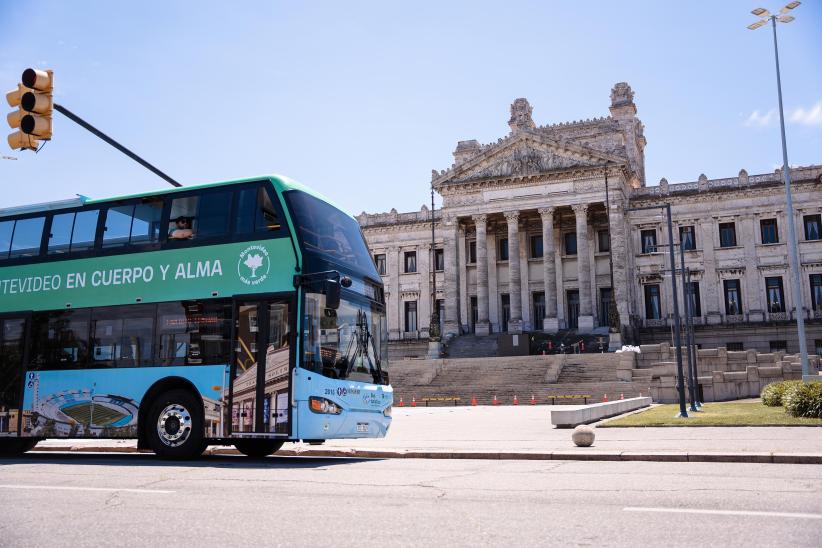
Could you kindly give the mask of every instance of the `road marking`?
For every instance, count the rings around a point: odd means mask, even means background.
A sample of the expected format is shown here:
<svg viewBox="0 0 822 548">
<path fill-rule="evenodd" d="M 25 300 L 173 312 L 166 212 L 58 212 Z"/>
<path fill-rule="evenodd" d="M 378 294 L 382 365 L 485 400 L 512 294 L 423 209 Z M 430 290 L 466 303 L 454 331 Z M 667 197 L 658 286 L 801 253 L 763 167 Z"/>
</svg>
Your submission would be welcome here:
<svg viewBox="0 0 822 548">
<path fill-rule="evenodd" d="M 755 511 L 731 510 L 716 510 L 704 509 L 682 508 L 642 507 L 624 507 L 623 511 L 636 512 L 678 513 L 742 516 L 771 517 L 782 518 L 815 519 L 822 519 L 822 514 L 797 513 L 779 512 Z"/>
<path fill-rule="evenodd" d="M 54 486 L 42 485 L 22 485 L 0 484 L 0 489 L 43 490 L 85 491 L 94 492 L 123 492 L 132 493 L 155 494 L 169 494 L 174 493 L 177 491 L 167 490 L 141 489 L 133 488 L 113 488 L 91 487 Z"/>
</svg>

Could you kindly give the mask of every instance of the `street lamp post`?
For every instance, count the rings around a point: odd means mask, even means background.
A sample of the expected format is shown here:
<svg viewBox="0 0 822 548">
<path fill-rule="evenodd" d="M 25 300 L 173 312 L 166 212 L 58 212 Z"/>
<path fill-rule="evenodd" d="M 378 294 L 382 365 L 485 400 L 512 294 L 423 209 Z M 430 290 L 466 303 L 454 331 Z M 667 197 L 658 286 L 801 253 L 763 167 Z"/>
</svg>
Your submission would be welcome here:
<svg viewBox="0 0 822 548">
<path fill-rule="evenodd" d="M 681 334 L 681 321 L 679 313 L 678 293 L 676 275 L 676 265 L 673 242 L 673 232 L 670 203 L 666 203 L 659 205 L 631 208 L 625 211 L 634 211 L 664 209 L 666 213 L 667 224 L 669 257 L 671 269 L 671 285 L 673 305 L 674 325 L 674 341 L 676 349 L 677 377 L 677 388 L 679 400 L 679 406 L 680 410 L 679 417 L 684 418 L 688 418 L 684 385 Z"/>
<path fill-rule="evenodd" d="M 768 20 L 772 23 L 775 59 L 781 138 L 783 161 L 783 175 L 786 199 L 786 211 L 788 219 L 789 249 L 789 259 L 790 267 L 793 273 L 793 291 L 794 295 L 799 346 L 803 378 L 807 380 L 809 373 L 808 357 L 804 323 L 804 309 L 801 288 L 801 280 L 800 265 L 791 190 L 791 183 L 787 152 L 779 62 L 776 27 L 776 22 L 789 23 L 795 18 L 786 14 L 800 5 L 800 1 L 792 1 L 782 8 L 779 15 L 772 14 L 764 8 L 756 8 L 750 13 L 762 19 L 747 26 L 751 30 L 755 30 L 767 24 Z"/>
<path fill-rule="evenodd" d="M 690 411 L 694 412 L 698 411 L 696 404 L 695 381 L 694 371 L 695 365 L 692 356 L 690 347 L 691 339 L 691 317 L 692 313 L 689 286 L 686 274 L 684 247 L 680 236 L 679 248 L 680 252 L 680 261 L 681 279 L 683 286 L 683 293 L 685 314 L 686 332 L 686 345 L 688 369 L 688 378 L 690 397 Z M 673 246 L 673 242 L 669 240 L 669 245 Z M 672 274 L 675 278 L 675 270 Z"/>
</svg>

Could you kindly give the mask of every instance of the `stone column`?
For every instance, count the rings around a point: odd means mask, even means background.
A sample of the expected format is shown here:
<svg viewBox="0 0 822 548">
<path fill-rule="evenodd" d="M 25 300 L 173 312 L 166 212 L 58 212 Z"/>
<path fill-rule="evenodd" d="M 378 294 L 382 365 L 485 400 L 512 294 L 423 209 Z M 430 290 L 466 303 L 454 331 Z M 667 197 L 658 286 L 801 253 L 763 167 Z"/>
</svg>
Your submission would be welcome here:
<svg viewBox="0 0 822 548">
<path fill-rule="evenodd" d="M 612 288 L 620 321 L 620 328 L 629 326 L 629 310 L 630 292 L 628 282 L 629 278 L 628 274 L 630 270 L 627 262 L 629 258 L 628 251 L 629 247 L 627 239 L 629 233 L 626 227 L 623 205 L 619 203 L 612 203 L 610 209 L 610 223 L 609 227 L 611 243 L 611 259 L 613 266 L 614 287 Z"/>
<path fill-rule="evenodd" d="M 742 244 L 744 248 L 745 263 L 746 267 L 744 277 L 745 290 L 742 295 L 744 303 L 743 310 L 747 312 L 747 322 L 764 322 L 767 303 L 762 301 L 765 295 L 764 278 L 760 284 L 760 278 L 756 248 L 756 233 L 758 225 L 752 215 L 744 215 L 739 218 L 738 227 L 739 227 L 738 242 Z"/>
<path fill-rule="evenodd" d="M 505 212 L 508 230 L 509 295 L 510 303 L 510 317 L 508 329 L 509 333 L 521 333 L 522 329 L 521 275 L 520 270 L 519 237 L 519 228 L 518 224 L 519 216 L 519 212 Z"/>
<path fill-rule="evenodd" d="M 401 263 L 400 258 L 401 251 L 399 247 L 392 247 L 387 250 L 387 270 L 389 278 L 389 284 L 388 314 L 389 336 L 389 340 L 399 340 L 401 331 L 400 304 L 400 292 L 399 283 Z"/>
<path fill-rule="evenodd" d="M 459 289 L 458 278 L 457 244 L 459 228 L 459 224 L 456 218 L 451 217 L 444 220 L 444 248 L 445 270 L 444 274 L 445 282 L 445 308 L 444 335 L 459 335 L 459 300 L 458 293 Z"/>
<path fill-rule="evenodd" d="M 489 312 L 488 264 L 487 241 L 487 217 L 484 213 L 472 216 L 476 226 L 476 284 L 478 315 L 476 330 L 476 335 L 486 335 L 490 334 Z"/>
<path fill-rule="evenodd" d="M 575 204 L 571 206 L 575 213 L 576 223 L 577 255 L 578 279 L 580 303 L 579 326 L 578 330 L 582 333 L 588 333 L 593 330 L 594 322 L 592 312 L 591 277 L 591 268 L 589 252 L 587 210 L 588 212 L 588 204 Z"/>
<path fill-rule="evenodd" d="M 721 304 L 723 297 L 722 281 L 718 277 L 716 267 L 715 249 L 716 245 L 715 237 L 717 230 L 717 224 L 715 219 L 710 217 L 699 221 L 701 239 L 697 239 L 697 245 L 701 247 L 704 272 L 701 284 L 704 288 L 703 295 L 705 300 L 701 303 L 707 324 L 721 324 L 724 308 Z"/>
<path fill-rule="evenodd" d="M 554 236 L 554 206 L 538 209 L 542 222 L 543 256 L 543 271 L 545 298 L 545 304 L 544 331 L 550 333 L 556 333 L 559 328 L 557 314 L 557 296 L 556 273 L 556 250 Z"/>
</svg>

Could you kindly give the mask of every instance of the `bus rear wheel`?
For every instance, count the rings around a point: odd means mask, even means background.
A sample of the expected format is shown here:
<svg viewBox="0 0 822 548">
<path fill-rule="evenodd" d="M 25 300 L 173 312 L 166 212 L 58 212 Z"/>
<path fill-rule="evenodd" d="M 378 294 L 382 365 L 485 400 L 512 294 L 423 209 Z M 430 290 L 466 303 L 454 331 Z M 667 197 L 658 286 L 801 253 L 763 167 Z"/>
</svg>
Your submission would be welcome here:
<svg viewBox="0 0 822 548">
<path fill-rule="evenodd" d="M 245 455 L 252 458 L 262 458 L 271 455 L 280 449 L 285 442 L 281 440 L 254 440 L 250 439 L 248 440 L 235 441 L 234 445 L 236 449 Z"/>
<path fill-rule="evenodd" d="M 203 407 L 196 397 L 186 390 L 176 389 L 161 393 L 151 405 L 145 425 L 149 445 L 155 453 L 162 458 L 171 459 L 191 459 L 200 456 L 206 447 L 204 435 Z"/>
<path fill-rule="evenodd" d="M 33 449 L 40 440 L 39 439 L 23 438 L 0 438 L 0 457 L 9 457 L 18 456 Z"/>
</svg>

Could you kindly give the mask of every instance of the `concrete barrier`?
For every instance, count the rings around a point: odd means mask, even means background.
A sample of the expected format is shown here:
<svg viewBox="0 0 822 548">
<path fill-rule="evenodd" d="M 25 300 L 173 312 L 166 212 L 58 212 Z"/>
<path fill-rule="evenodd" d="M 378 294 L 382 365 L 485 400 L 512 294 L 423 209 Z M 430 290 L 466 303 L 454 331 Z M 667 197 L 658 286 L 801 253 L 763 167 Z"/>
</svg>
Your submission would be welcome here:
<svg viewBox="0 0 822 548">
<path fill-rule="evenodd" d="M 645 407 L 651 406 L 652 400 L 650 397 L 637 397 L 623 400 L 617 400 L 609 402 L 598 403 L 580 407 L 576 409 L 564 410 L 552 410 L 550 414 L 551 416 L 551 423 L 558 428 L 571 428 L 581 424 L 587 424 L 601 419 L 610 417 Z"/>
</svg>

